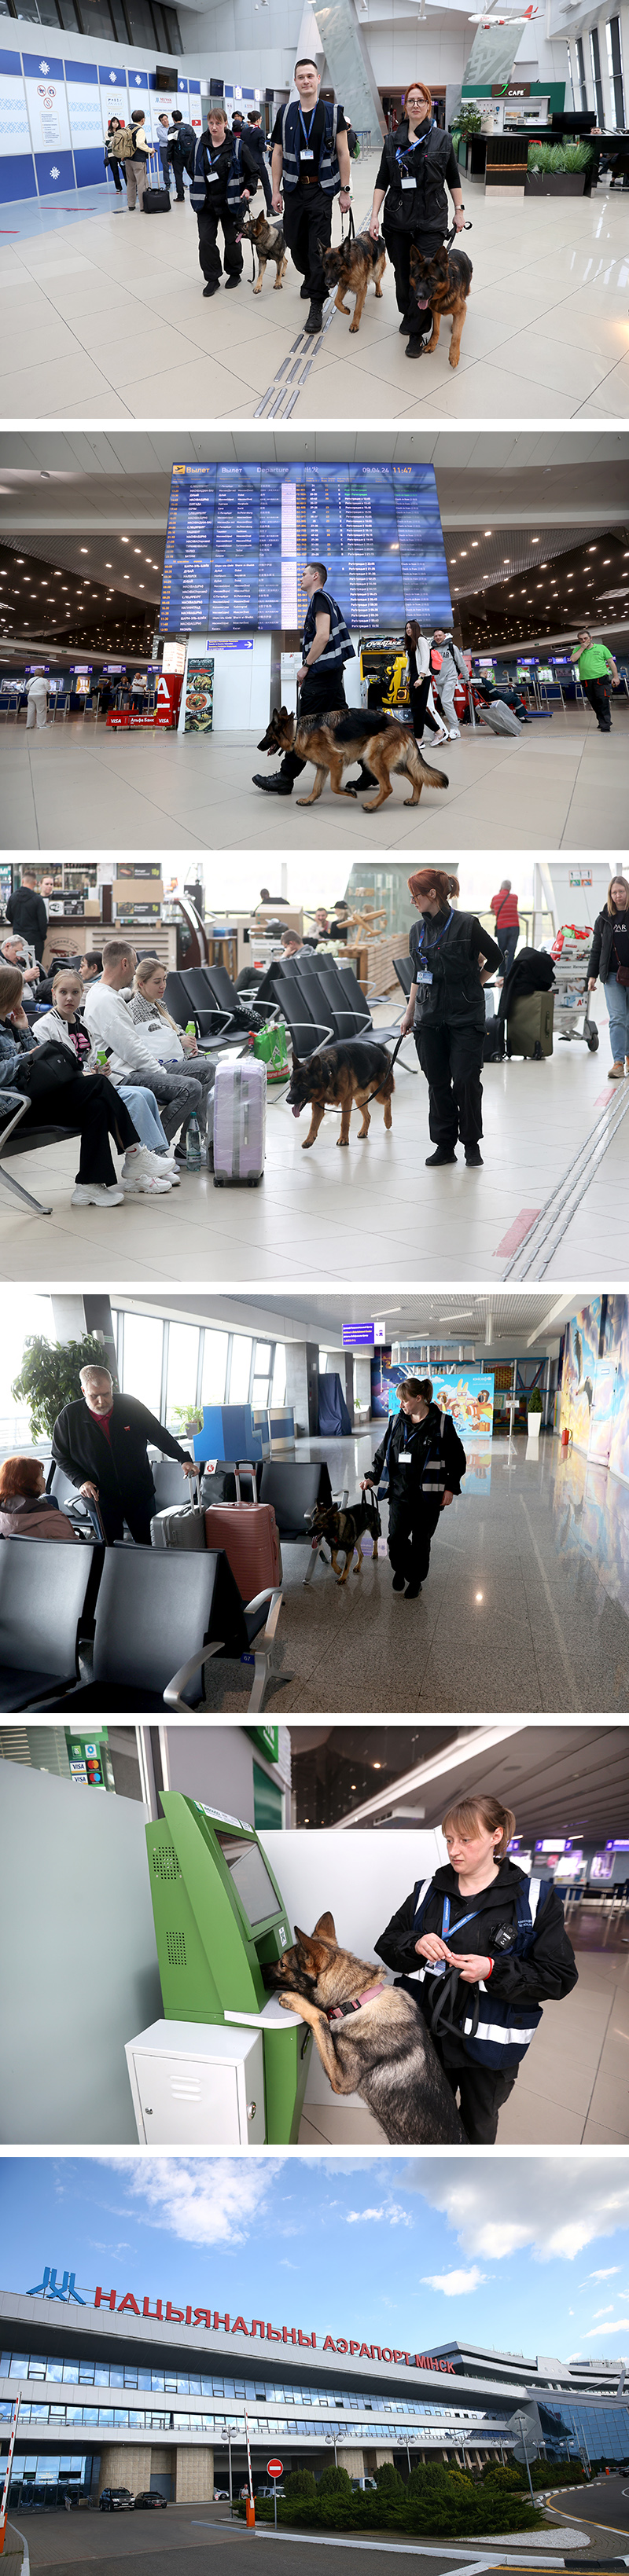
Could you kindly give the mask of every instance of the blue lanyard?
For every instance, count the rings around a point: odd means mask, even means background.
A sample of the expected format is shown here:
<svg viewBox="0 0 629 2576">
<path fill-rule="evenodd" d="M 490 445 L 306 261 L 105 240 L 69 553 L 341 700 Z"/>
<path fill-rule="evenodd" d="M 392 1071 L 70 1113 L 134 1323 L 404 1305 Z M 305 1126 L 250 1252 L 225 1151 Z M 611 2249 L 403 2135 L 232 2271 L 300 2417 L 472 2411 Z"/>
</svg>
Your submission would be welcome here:
<svg viewBox="0 0 629 2576">
<path fill-rule="evenodd" d="M 425 954 L 428 955 L 438 948 L 453 918 L 453 912 L 451 909 L 446 923 L 435 939 L 426 945 Z M 418 958 L 424 948 L 424 944 L 426 940 L 426 926 L 424 922 L 422 933 L 417 952 Z"/>
<path fill-rule="evenodd" d="M 309 148 L 315 116 L 316 116 L 318 100 L 311 114 L 309 126 L 307 128 L 301 106 L 299 106 L 299 114 L 301 125 L 307 148 Z"/>
<path fill-rule="evenodd" d="M 426 135 L 416 135 L 414 142 L 409 140 L 406 147 L 396 148 L 396 162 L 407 174 L 408 168 L 407 155 L 421 146 L 426 146 L 430 135 L 434 128 L 434 118 Z"/>
<path fill-rule="evenodd" d="M 449 1895 L 444 1898 L 442 1917 L 442 1939 L 446 1938 L 449 1931 L 451 1910 Z M 474 1909 L 459 1919 L 455 1927 L 457 1932 L 477 1917 L 478 1909 Z M 446 1973 L 446 1962 L 438 1962 L 433 1966 L 431 1962 L 430 1973 L 436 1975 L 442 1975 Z"/>
</svg>

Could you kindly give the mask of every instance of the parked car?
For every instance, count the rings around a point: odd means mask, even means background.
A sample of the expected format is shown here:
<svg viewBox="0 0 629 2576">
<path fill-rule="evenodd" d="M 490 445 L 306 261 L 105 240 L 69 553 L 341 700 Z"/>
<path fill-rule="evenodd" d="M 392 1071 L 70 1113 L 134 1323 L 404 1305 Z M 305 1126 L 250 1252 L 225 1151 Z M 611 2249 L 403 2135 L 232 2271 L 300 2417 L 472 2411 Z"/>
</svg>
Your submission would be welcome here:
<svg viewBox="0 0 629 2576">
<path fill-rule="evenodd" d="M 134 2509 L 156 2508 L 161 2509 L 167 2507 L 168 2500 L 164 2494 L 158 2490 L 143 2491 L 136 2496 L 134 2502 Z"/>
<path fill-rule="evenodd" d="M 213 2492 L 213 2501 L 229 2501 L 229 2491 L 215 2488 Z"/>
<path fill-rule="evenodd" d="M 275 2493 L 280 2497 L 285 2497 L 286 2492 L 282 2485 L 273 2483 L 261 2486 L 256 2491 L 256 2497 L 267 2499 L 272 2499 Z"/>
<path fill-rule="evenodd" d="M 109 2487 L 103 2489 L 99 2501 L 100 2511 L 128 2510 L 133 2509 L 134 2499 L 132 2492 L 127 2487 Z"/>
</svg>

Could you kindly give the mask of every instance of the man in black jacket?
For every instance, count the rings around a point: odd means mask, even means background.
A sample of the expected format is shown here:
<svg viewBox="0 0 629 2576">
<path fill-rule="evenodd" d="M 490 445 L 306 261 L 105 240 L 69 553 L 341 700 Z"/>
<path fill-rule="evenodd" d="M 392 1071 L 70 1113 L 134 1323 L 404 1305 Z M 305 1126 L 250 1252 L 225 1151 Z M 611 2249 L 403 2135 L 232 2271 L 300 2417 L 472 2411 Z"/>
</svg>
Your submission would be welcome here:
<svg viewBox="0 0 629 2576">
<path fill-rule="evenodd" d="M 378 1484 L 386 1457 L 389 1479 L 389 1513 L 388 1550 L 393 1569 L 393 1590 L 412 1600 L 417 1599 L 429 1570 L 431 1541 L 443 1511 L 461 1491 L 461 1480 L 466 1471 L 466 1454 L 449 1414 L 442 1415 L 433 1401 L 432 1381 L 409 1377 L 400 1390 L 400 1412 L 391 1422 L 363 1485 Z"/>
<path fill-rule="evenodd" d="M 184 202 L 183 170 L 191 178 L 193 173 L 196 138 L 192 127 L 184 121 L 182 111 L 173 110 L 171 123 L 176 132 L 171 137 L 168 157 L 175 176 L 177 202 Z"/>
<path fill-rule="evenodd" d="M 259 165 L 259 173 L 268 214 L 272 201 L 272 188 L 266 153 L 266 138 L 261 126 L 260 113 L 258 109 L 248 111 L 246 137 L 250 152 Z"/>
<path fill-rule="evenodd" d="M 83 1397 L 65 1406 L 55 1422 L 52 1443 L 52 1457 L 83 1496 L 97 1501 L 108 1545 L 122 1538 L 125 1520 L 135 1543 L 150 1546 L 150 1523 L 157 1506 L 147 1447 L 149 1439 L 164 1454 L 180 1462 L 184 1476 L 196 1473 L 195 1463 L 140 1401 L 127 1395 L 114 1394 L 112 1377 L 107 1370 L 91 1364 L 79 1373 Z"/>
<path fill-rule="evenodd" d="M 9 896 L 6 908 L 7 917 L 13 930 L 30 944 L 40 965 L 48 927 L 47 907 L 36 887 L 36 879 L 32 870 L 22 869 L 21 885 Z"/>
</svg>

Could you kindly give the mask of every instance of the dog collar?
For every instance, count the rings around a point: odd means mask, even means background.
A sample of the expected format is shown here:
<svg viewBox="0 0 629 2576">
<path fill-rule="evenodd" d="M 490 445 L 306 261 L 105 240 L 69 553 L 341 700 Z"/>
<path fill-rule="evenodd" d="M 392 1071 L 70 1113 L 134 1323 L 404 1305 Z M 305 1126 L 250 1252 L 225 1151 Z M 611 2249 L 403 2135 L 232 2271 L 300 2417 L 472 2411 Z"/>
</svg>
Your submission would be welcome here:
<svg viewBox="0 0 629 2576">
<path fill-rule="evenodd" d="M 367 2002 L 386 1990 L 383 1981 L 368 1989 L 358 1998 L 346 2004 L 328 2008 L 325 2015 L 329 2023 L 338 2018 L 345 2018 L 361 2009 Z"/>
</svg>

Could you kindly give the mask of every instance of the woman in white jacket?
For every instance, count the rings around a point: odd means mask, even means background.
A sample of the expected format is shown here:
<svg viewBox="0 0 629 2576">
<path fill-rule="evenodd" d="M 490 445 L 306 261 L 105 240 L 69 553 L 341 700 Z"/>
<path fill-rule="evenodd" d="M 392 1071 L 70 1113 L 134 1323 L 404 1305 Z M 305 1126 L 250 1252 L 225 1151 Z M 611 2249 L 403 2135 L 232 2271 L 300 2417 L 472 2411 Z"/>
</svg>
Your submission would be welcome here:
<svg viewBox="0 0 629 2576">
<path fill-rule="evenodd" d="M 448 740 L 448 729 L 435 708 L 431 680 L 429 644 L 421 632 L 417 621 L 408 619 L 404 631 L 404 642 L 407 656 L 409 676 L 409 699 L 413 730 L 417 741 L 420 745 L 426 728 L 439 744 Z"/>
<path fill-rule="evenodd" d="M 208 1141 L 212 1132 L 212 1099 L 216 1066 L 200 1053 L 194 1029 L 182 1030 L 173 1019 L 163 1000 L 167 978 L 166 970 L 156 958 L 145 957 L 137 964 L 131 989 L 122 993 L 131 1019 L 142 1027 L 143 1038 L 155 1056 L 156 1065 L 167 1066 L 169 1083 L 176 1086 L 178 1079 L 188 1091 L 191 1079 L 186 1065 L 193 1059 L 193 1076 L 201 1091 L 200 1113 Z M 185 1143 L 182 1148 L 182 1159 L 185 1154 Z"/>
</svg>

